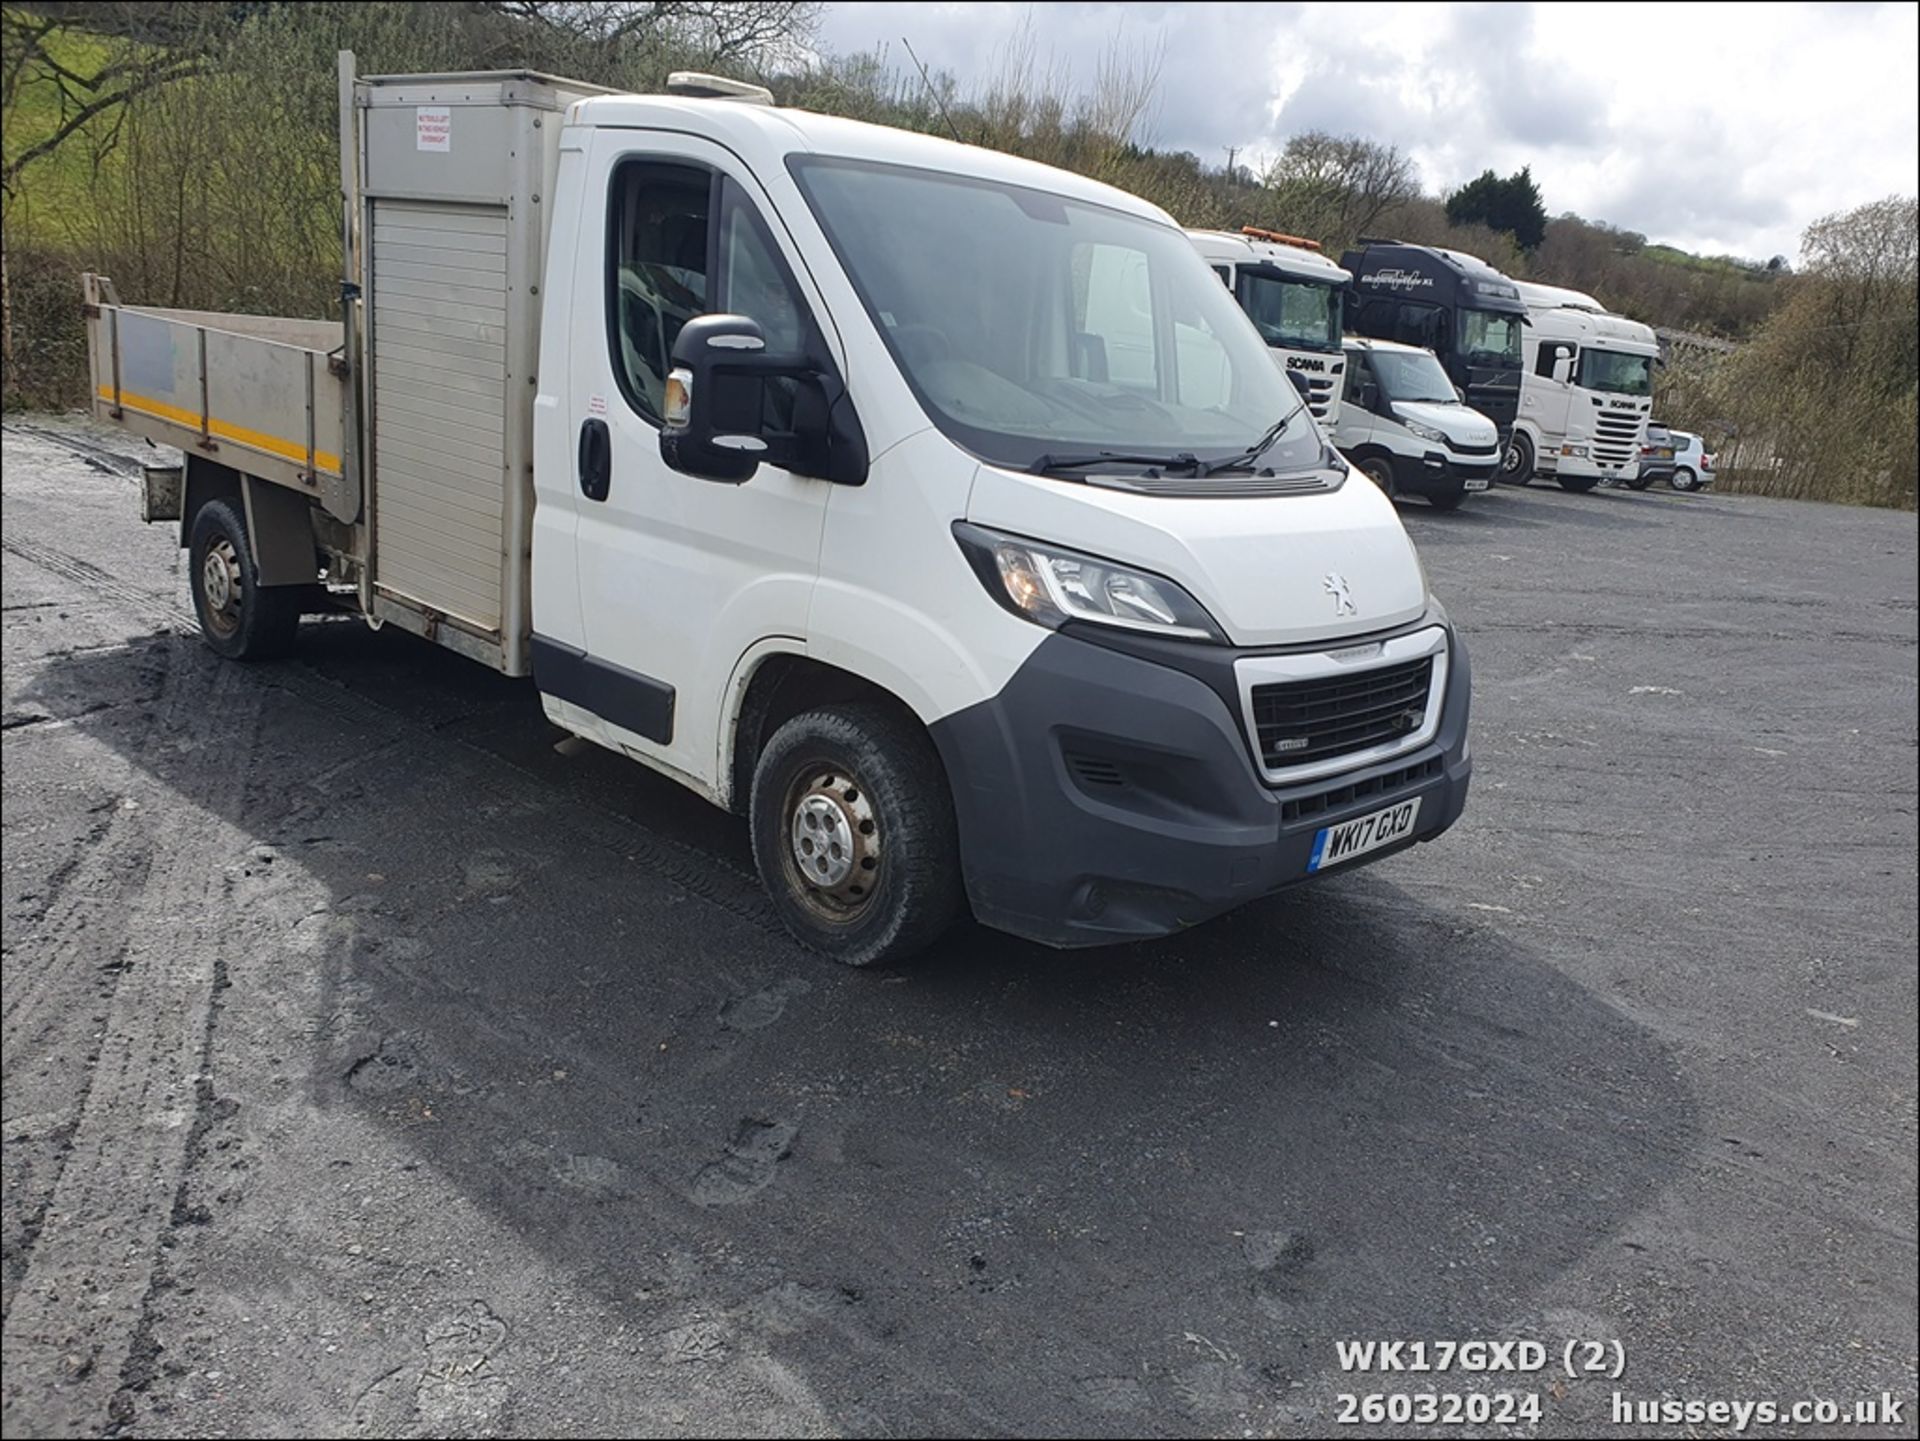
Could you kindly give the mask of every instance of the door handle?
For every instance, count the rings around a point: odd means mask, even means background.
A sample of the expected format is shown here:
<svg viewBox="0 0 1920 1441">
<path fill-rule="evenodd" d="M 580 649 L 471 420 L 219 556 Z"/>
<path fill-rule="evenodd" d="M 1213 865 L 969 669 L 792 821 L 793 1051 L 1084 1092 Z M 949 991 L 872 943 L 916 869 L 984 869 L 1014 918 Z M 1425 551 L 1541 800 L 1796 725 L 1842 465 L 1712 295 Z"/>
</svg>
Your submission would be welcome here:
<svg viewBox="0 0 1920 1441">
<path fill-rule="evenodd" d="M 610 434 L 606 422 L 598 418 L 585 420 L 581 428 L 578 452 L 579 485 L 582 493 L 590 500 L 603 501 L 607 498 L 610 486 L 611 454 Z"/>
</svg>

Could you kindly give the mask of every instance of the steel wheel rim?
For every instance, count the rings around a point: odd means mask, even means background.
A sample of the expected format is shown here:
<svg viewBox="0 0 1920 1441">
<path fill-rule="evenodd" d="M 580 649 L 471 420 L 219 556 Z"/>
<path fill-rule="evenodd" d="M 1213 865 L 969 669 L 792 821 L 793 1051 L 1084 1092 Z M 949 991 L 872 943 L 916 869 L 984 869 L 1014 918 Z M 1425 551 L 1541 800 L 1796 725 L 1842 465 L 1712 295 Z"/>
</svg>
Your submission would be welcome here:
<svg viewBox="0 0 1920 1441">
<path fill-rule="evenodd" d="M 1521 468 L 1521 461 L 1518 442 L 1510 442 L 1503 452 L 1501 462 L 1502 474 L 1509 477 L 1519 475 Z"/>
<path fill-rule="evenodd" d="M 223 637 L 235 634 L 239 630 L 243 595 L 242 574 L 237 550 L 228 539 L 221 535 L 208 546 L 201 565 L 201 586 L 209 627 Z"/>
<path fill-rule="evenodd" d="M 862 916 L 871 904 L 881 876 L 882 836 L 879 821 L 866 787 L 848 768 L 826 763 L 801 770 L 790 787 L 782 810 L 783 864 L 791 890 L 808 910 L 831 924 L 847 924 Z"/>
</svg>

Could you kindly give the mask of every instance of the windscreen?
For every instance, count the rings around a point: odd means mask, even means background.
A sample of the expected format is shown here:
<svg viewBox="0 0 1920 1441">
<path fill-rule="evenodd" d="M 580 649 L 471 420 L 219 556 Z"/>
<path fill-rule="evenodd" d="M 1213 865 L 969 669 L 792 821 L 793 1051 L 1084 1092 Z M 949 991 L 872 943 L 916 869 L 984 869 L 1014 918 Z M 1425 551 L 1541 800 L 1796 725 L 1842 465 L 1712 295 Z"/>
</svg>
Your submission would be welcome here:
<svg viewBox="0 0 1920 1441">
<path fill-rule="evenodd" d="M 1634 396 L 1650 396 L 1652 387 L 1652 357 L 1584 347 L 1580 354 L 1577 384 L 1591 390 Z"/>
<path fill-rule="evenodd" d="M 1340 291 L 1329 285 L 1298 280 L 1254 269 L 1242 269 L 1243 306 L 1265 343 L 1274 347 L 1307 349 L 1332 353 L 1339 351 L 1342 339 Z"/>
<path fill-rule="evenodd" d="M 1444 369 L 1430 353 L 1376 350 L 1370 354 L 1370 362 L 1383 394 L 1391 401 L 1458 404 L 1458 397 Z"/>
<path fill-rule="evenodd" d="M 1471 365 L 1518 368 L 1521 362 L 1522 340 L 1522 317 L 1515 313 L 1462 308 L 1459 313 L 1460 349 L 1462 357 Z"/>
<path fill-rule="evenodd" d="M 1018 186 L 912 168 L 797 155 L 788 162 L 827 237 L 903 374 L 937 426 L 982 459 L 1019 468 L 1062 453 L 1112 450 L 1171 459 L 1184 451 L 1205 460 L 1224 459 L 1247 449 L 1302 404 L 1230 295 L 1180 231 L 1143 217 Z M 1309 469 L 1321 462 L 1322 445 L 1312 425 L 1290 426 L 1260 460 L 1277 472 Z"/>
</svg>

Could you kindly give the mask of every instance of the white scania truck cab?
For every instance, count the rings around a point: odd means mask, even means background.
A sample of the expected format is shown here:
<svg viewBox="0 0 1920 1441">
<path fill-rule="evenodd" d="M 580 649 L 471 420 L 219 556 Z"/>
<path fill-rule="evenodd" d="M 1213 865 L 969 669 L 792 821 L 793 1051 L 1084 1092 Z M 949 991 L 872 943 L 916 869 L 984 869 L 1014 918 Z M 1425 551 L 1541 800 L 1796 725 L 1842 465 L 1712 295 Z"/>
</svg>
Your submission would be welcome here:
<svg viewBox="0 0 1920 1441">
<path fill-rule="evenodd" d="M 1520 382 L 1520 404 L 1512 441 L 1503 458 L 1503 480 L 1524 485 L 1535 475 L 1556 479 L 1564 489 L 1587 491 L 1604 481 L 1634 478 L 1651 406 L 1653 369 L 1659 358 L 1658 340 L 1650 326 L 1607 312 L 1599 300 L 1582 292 L 1527 282 L 1514 282 L 1528 308 Z"/>
<path fill-rule="evenodd" d="M 314 592 L 533 680 L 551 719 L 746 816 L 759 870 L 783 919 L 805 943 L 853 965 L 910 955 L 968 909 L 984 924 L 1060 947 L 1165 935 L 1283 887 L 1438 836 L 1460 816 L 1470 780 L 1468 658 L 1389 502 L 1334 452 L 1240 310 L 1165 212 L 1093 181 L 983 149 L 736 98 L 604 95 L 542 76 L 378 77 L 353 83 L 350 180 L 353 325 L 344 349 L 284 346 L 242 317 L 138 310 L 95 279 L 90 322 L 99 413 L 183 446 L 185 483 L 148 487 L 153 510 L 179 517 L 204 631 L 216 650 L 246 660 L 285 649 L 301 598 Z M 289 352 L 281 411 L 244 414 L 274 346 Z M 253 384 L 198 372 L 244 340 Z"/>
<path fill-rule="evenodd" d="M 1344 363 L 1342 306 L 1351 275 L 1322 253 L 1316 241 L 1247 225 L 1239 233 L 1199 230 L 1186 232 L 1195 248 L 1249 316 L 1276 361 L 1285 371 L 1302 376 L 1312 415 L 1330 432 L 1338 417 Z"/>
<path fill-rule="evenodd" d="M 1436 509 L 1456 509 L 1470 493 L 1487 490 L 1499 463 L 1499 433 L 1493 420 L 1461 402 L 1448 375 L 1431 351 L 1385 340 L 1349 336 L 1346 342 L 1345 392 L 1334 432 L 1335 443 L 1347 459 L 1389 496 L 1424 496 Z"/>
</svg>

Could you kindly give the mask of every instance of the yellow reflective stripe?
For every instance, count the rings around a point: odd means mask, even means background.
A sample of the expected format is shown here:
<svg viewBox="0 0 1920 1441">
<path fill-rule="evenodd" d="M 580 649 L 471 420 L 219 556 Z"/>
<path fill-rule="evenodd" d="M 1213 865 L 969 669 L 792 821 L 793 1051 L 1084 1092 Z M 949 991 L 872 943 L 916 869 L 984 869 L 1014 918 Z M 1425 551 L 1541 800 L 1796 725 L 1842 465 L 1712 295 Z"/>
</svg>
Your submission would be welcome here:
<svg viewBox="0 0 1920 1441">
<path fill-rule="evenodd" d="M 211 435 L 273 454 L 304 466 L 307 459 L 305 448 L 269 435 L 217 419 L 210 419 L 207 428 Z M 174 406 L 164 401 L 127 391 L 123 388 L 118 399 L 122 407 L 159 419 L 167 420 L 198 431 L 201 424 L 200 413 Z M 340 474 L 341 463 L 339 455 L 315 449 L 314 462 L 317 469 Z M 110 386 L 97 387 L 97 397 L 109 403 L 114 402 L 114 392 Z"/>
</svg>

